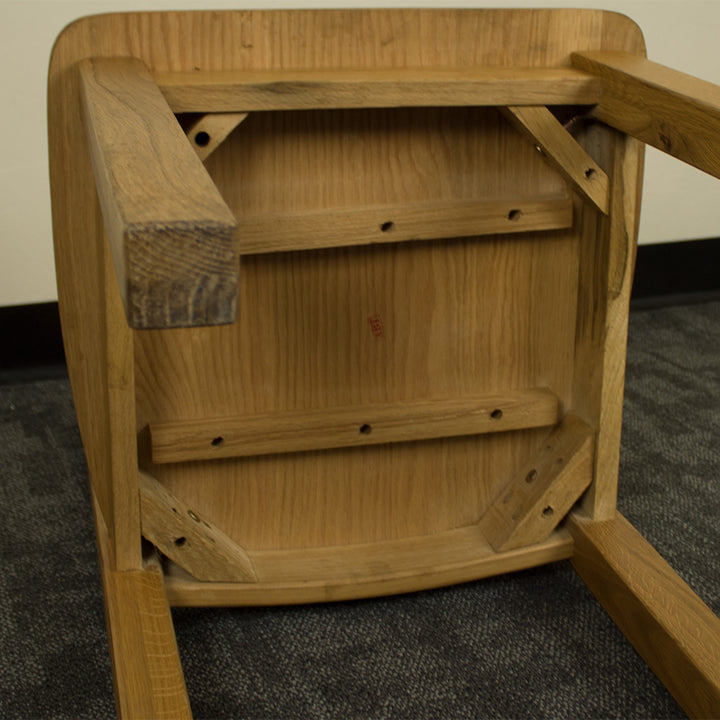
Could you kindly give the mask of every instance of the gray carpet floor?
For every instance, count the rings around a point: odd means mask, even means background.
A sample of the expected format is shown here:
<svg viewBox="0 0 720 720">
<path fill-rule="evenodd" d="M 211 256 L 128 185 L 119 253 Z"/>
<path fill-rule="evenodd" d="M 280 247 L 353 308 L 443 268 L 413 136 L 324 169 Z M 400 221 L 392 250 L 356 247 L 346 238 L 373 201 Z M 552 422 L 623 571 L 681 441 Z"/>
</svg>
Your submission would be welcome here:
<svg viewBox="0 0 720 720">
<path fill-rule="evenodd" d="M 284 608 L 175 610 L 174 618 L 193 711 L 198 718 L 678 718 L 685 715 L 602 610 L 566 562 L 498 578 L 395 598 Z M 84 460 L 67 380 L 55 379 L 0 386 L 0 718 L 108 718 L 115 712 Z M 631 312 L 619 507 L 716 612 L 720 614 L 720 302 Z"/>
</svg>

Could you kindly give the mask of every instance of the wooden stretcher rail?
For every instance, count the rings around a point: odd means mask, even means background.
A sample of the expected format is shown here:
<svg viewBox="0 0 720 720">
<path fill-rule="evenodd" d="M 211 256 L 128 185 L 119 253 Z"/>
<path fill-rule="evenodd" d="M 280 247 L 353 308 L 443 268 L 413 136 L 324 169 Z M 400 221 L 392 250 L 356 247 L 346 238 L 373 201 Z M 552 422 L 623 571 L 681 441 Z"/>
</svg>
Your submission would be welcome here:
<svg viewBox="0 0 720 720">
<path fill-rule="evenodd" d="M 568 228 L 572 226 L 573 218 L 572 199 L 566 194 L 552 197 L 520 198 L 502 200 L 452 201 L 439 201 L 411 204 L 387 205 L 282 213 L 270 213 L 259 216 L 242 217 L 239 222 L 239 247 L 241 255 L 368 244 L 529 232 Z"/>
<path fill-rule="evenodd" d="M 592 112 L 598 119 L 720 179 L 720 87 L 630 53 L 615 51 L 595 51 L 572 54 L 572 62 L 578 68 L 595 75 L 602 80 L 602 94 L 600 102 Z"/>
<path fill-rule="evenodd" d="M 287 71 L 281 70 L 253 71 L 241 70 L 181 72 L 154 72 L 154 79 L 174 112 L 231 112 L 399 107 L 485 106 L 524 105 L 591 105 L 599 101 L 601 85 L 597 78 L 574 68 L 549 67 L 545 68 L 466 68 L 454 69 L 416 68 Z"/>
<path fill-rule="evenodd" d="M 210 325 L 230 322 L 235 319 L 238 275 L 235 219 L 159 91 L 143 62 L 134 58 L 84 59 L 79 66 L 85 119 L 98 195 L 128 321 L 132 328 L 159 328 L 189 325 Z"/>
<path fill-rule="evenodd" d="M 532 389 L 482 397 L 359 406 L 273 413 L 258 415 L 150 424 L 152 459 L 156 464 L 348 447 L 485 433 L 554 425 L 558 421 L 559 403 L 557 396 L 547 389 Z"/>
<path fill-rule="evenodd" d="M 620 513 L 605 522 L 595 522 L 575 510 L 569 516 L 567 525 L 576 546 L 572 561 L 577 572 L 625 635 L 691 718 L 715 718 L 720 710 L 720 620 L 659 554 Z"/>
<path fill-rule="evenodd" d="M 168 601 L 172 606 L 249 606 L 325 602 L 403 593 L 498 575 L 572 557 L 573 542 L 566 530 L 558 530 L 542 544 L 498 554 L 490 546 L 477 526 L 469 526 L 436 534 L 383 542 L 341 546 L 269 551 L 247 551 L 257 572 L 257 583 L 200 583 L 177 566 L 171 565 L 166 575 L 165 585 Z"/>
</svg>

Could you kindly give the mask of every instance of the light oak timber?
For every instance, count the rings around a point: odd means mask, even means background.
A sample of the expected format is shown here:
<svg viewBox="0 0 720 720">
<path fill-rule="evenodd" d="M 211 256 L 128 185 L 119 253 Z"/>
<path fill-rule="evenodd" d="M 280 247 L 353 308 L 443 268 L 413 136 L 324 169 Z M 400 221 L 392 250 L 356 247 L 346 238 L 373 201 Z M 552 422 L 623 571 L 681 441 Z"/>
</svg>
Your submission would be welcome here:
<svg viewBox="0 0 720 720">
<path fill-rule="evenodd" d="M 504 553 L 497 553 L 489 546 L 478 526 L 470 526 L 432 535 L 368 544 L 282 551 L 248 551 L 258 575 L 258 582 L 253 584 L 201 583 L 195 581 L 179 568 L 171 565 L 166 574 L 165 584 L 168 600 L 172 606 L 238 606 L 271 605 L 336 601 L 402 593 L 484 578 L 569 558 L 573 551 L 570 537 L 566 530 L 558 530 L 544 543 Z"/>
<path fill-rule="evenodd" d="M 138 448 L 135 427 L 136 417 L 134 363 L 134 336 L 127 324 L 109 248 L 102 228 L 98 228 L 98 234 L 103 242 L 104 336 L 101 345 L 104 351 L 104 381 L 107 398 L 107 434 L 113 441 L 109 443 L 106 465 L 101 473 L 89 476 L 94 488 L 102 488 L 102 494 L 109 497 L 109 507 L 101 507 L 109 533 L 109 566 L 114 570 L 127 570 L 140 568 L 141 559 L 140 514 L 137 475 Z M 105 420 L 98 411 L 98 420 Z M 101 224 L 99 212 L 96 220 Z"/>
<path fill-rule="evenodd" d="M 142 528 L 143 535 L 149 540 L 165 555 L 170 558 L 196 578 L 203 581 L 252 582 L 256 580 L 255 571 L 244 549 L 235 543 L 220 530 L 211 525 L 184 503 L 170 493 L 149 473 L 140 471 L 139 476 Z"/>
<path fill-rule="evenodd" d="M 573 380 L 573 411 L 596 430 L 593 483 L 581 500 L 584 510 L 596 520 L 613 518 L 616 509 L 629 308 L 636 249 L 645 147 L 639 141 L 618 132 L 609 133 L 596 125 L 591 126 L 584 141 L 594 157 L 604 164 L 611 180 L 610 214 L 606 219 L 588 205 L 575 209 L 581 237 L 575 351 L 575 370 Z"/>
<path fill-rule="evenodd" d="M 186 134 L 198 156 L 203 161 L 213 153 L 222 143 L 232 131 L 248 117 L 248 113 L 239 113 L 209 113 L 204 115 L 192 124 Z"/>
<path fill-rule="evenodd" d="M 170 610 L 164 588 L 162 570 L 158 564 L 152 561 L 140 569 L 120 572 L 112 569 L 108 534 L 100 509 L 93 495 L 100 565 L 105 601 L 105 608 L 118 718 L 125 720 L 141 720 L 152 718 L 172 720 L 192 718 Z"/>
<path fill-rule="evenodd" d="M 602 81 L 602 93 L 600 102 L 593 110 L 593 115 L 606 123 L 716 177 L 720 177 L 720 86 L 710 83 L 650 61 L 643 57 L 627 52 L 605 50 L 572 54 L 572 61 L 575 66 L 599 77 Z"/>
<path fill-rule="evenodd" d="M 558 419 L 558 398 L 548 389 L 536 389 L 480 397 L 345 407 L 263 414 L 150 425 L 153 463 L 164 463 L 358 446 L 505 431 L 554 425 Z"/>
<path fill-rule="evenodd" d="M 621 308 L 610 311 L 603 292 L 625 291 L 625 255 L 607 251 L 604 222 L 591 204 L 575 202 L 577 228 L 482 239 L 384 245 L 255 256 L 242 263 L 243 315 L 234 326 L 134 332 L 136 432 L 153 422 L 341 405 L 387 403 L 417 398 L 475 395 L 505 387 L 552 386 L 565 408 L 583 405 L 594 428 L 616 382 L 618 354 L 609 366 L 606 352 L 622 323 Z M 108 467 L 128 432 L 108 434 L 104 303 L 102 237 L 97 231 L 94 185 L 87 138 L 77 114 L 81 105 L 78 61 L 90 57 L 139 57 L 155 74 L 223 69 L 281 72 L 335 69 L 472 68 L 561 68 L 578 48 L 605 48 L 644 53 L 641 34 L 628 18 L 600 11 L 442 10 L 255 11 L 111 14 L 81 19 L 64 30 L 53 50 L 48 87 L 49 143 L 55 249 L 64 340 L 81 431 L 93 474 Z M 317 210 L 557 194 L 565 183 L 488 108 L 411 108 L 254 114 L 207 159 L 207 168 L 232 211 L 252 217 Z M 202 502 L 202 514 L 254 553 L 443 533 L 476 522 L 498 489 L 498 473 L 532 451 L 545 429 L 356 449 L 162 465 L 155 468 L 164 485 L 191 508 Z M 378 340 L 370 332 L 368 317 L 383 316 L 386 333 Z M 409 588 L 418 582 L 396 579 L 377 589 Z M 252 584 L 222 584 L 225 599 Z M 607 172 L 612 171 L 613 143 L 609 158 L 590 150 Z M 466 573 L 454 570 L 436 576 L 445 582 L 460 581 Z M 218 585 L 193 581 L 193 598 L 201 603 L 205 586 Z M 609 423 L 606 448 L 619 436 L 619 425 Z M 298 37 L 323 38 L 321 54 L 316 43 L 296 43 Z M 613 369 L 613 382 L 595 382 L 604 369 Z M 516 552 L 527 563 L 535 551 L 534 546 Z M 578 342 L 572 347 L 578 298 Z M 612 498 L 603 479 L 602 505 Z M 358 596 L 347 581 L 341 595 Z M 292 595 L 312 594 L 299 583 Z M 552 554 L 538 553 L 538 563 L 552 560 Z M 513 569 L 511 563 L 495 566 L 498 573 Z M 588 287 L 578 295 L 578 277 Z M 551 101 L 535 96 L 534 106 Z"/>
<path fill-rule="evenodd" d="M 455 201 L 439 201 L 413 204 L 359 207 L 269 214 L 261 216 L 242 216 L 239 221 L 239 251 L 240 255 L 380 243 L 516 233 L 567 228 L 572 226 L 573 212 L 571 199 L 563 194 L 552 197 L 518 198 L 499 200 Z"/>
<path fill-rule="evenodd" d="M 530 68 L 405 68 L 392 68 L 329 70 L 226 70 L 183 72 L 154 72 L 154 79 L 174 112 L 213 112 L 400 107 L 483 106 L 552 104 L 563 105 L 589 105 L 597 103 L 600 97 L 601 83 L 591 75 L 568 67 Z"/>
<path fill-rule="evenodd" d="M 519 470 L 505 487 L 480 521 L 480 526 L 491 545 L 498 552 L 505 551 L 540 542 L 546 539 L 562 520 L 592 481 L 594 436 L 592 429 L 576 416 L 571 413 L 564 418 L 547 439 L 537 457 L 533 457 Z"/>
<path fill-rule="evenodd" d="M 614 518 L 600 522 L 593 521 L 579 512 L 572 512 L 567 524 L 575 543 L 572 563 L 577 572 L 625 635 L 691 718 L 712 718 L 720 716 L 720 620 L 629 522 L 618 512 Z"/>
<path fill-rule="evenodd" d="M 85 123 L 90 146 L 98 195 L 129 325 L 135 329 L 222 324 L 235 320 L 238 275 L 236 237 L 236 222 L 142 62 L 134 58 L 101 58 L 81 60 L 80 72 Z"/>
<path fill-rule="evenodd" d="M 551 166 L 558 170 L 579 194 L 597 207 L 602 213 L 607 215 L 609 210 L 609 181 L 607 175 L 593 159 L 577 142 L 546 106 L 516 107 L 503 108 L 504 115 L 524 134 L 535 144 L 537 149 Z"/>
</svg>

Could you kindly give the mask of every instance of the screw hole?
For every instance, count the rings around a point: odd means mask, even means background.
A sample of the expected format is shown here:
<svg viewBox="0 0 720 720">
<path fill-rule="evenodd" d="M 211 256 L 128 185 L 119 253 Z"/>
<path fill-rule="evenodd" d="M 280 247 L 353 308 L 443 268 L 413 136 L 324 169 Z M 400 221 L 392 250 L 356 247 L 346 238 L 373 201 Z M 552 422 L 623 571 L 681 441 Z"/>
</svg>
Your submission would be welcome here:
<svg viewBox="0 0 720 720">
<path fill-rule="evenodd" d="M 542 513 L 543 517 L 547 518 L 551 517 L 554 513 L 554 508 L 551 506 L 549 506 L 544 509 Z"/>
<path fill-rule="evenodd" d="M 508 216 L 508 220 L 513 221 L 518 221 L 522 214 L 522 212 L 520 209 L 513 209 L 509 211 Z"/>
<path fill-rule="evenodd" d="M 217 447 L 223 444 L 225 439 L 221 436 L 217 436 L 219 437 L 216 437 L 211 440 L 211 444 L 213 447 Z"/>
<path fill-rule="evenodd" d="M 490 413 L 490 417 L 495 420 L 500 420 L 503 416 L 503 411 L 500 409 L 495 409 Z"/>
<path fill-rule="evenodd" d="M 367 435 L 369 435 L 372 431 L 372 426 L 369 424 L 364 424 L 360 426 L 359 430 L 360 434 Z"/>
<path fill-rule="evenodd" d="M 526 482 L 529 484 L 535 481 L 537 477 L 537 470 L 533 469 L 527 474 L 526 478 Z"/>
<path fill-rule="evenodd" d="M 387 221 L 383 223 L 382 223 L 380 227 L 381 231 L 384 232 L 389 232 L 393 230 L 394 228 L 394 223 L 391 221 Z"/>
<path fill-rule="evenodd" d="M 594 168 L 590 168 L 585 171 L 585 175 L 588 180 L 593 180 L 596 175 L 596 171 Z"/>
<path fill-rule="evenodd" d="M 194 140 L 196 144 L 201 147 L 204 147 L 208 145 L 210 141 L 210 137 L 208 133 L 204 131 L 200 131 L 195 135 Z"/>
<path fill-rule="evenodd" d="M 183 547 L 186 543 L 186 537 L 182 536 L 174 540 L 174 542 L 175 546 L 179 547 Z"/>
</svg>

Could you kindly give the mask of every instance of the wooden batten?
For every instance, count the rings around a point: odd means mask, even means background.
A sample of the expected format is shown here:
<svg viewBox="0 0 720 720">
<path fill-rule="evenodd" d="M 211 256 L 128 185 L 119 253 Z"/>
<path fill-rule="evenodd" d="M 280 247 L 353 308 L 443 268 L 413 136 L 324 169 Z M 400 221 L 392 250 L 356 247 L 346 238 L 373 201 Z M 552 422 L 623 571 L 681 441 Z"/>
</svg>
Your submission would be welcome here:
<svg viewBox="0 0 720 720">
<path fill-rule="evenodd" d="M 274 213 L 244 216 L 239 219 L 239 250 L 241 255 L 369 244 L 542 231 L 572 227 L 573 217 L 572 203 L 568 194 L 545 197 L 466 201 L 445 201 Z"/>
<path fill-rule="evenodd" d="M 558 418 L 558 398 L 548 389 L 534 389 L 473 398 L 383 404 L 273 413 L 235 417 L 151 424 L 152 460 L 157 464 L 192 460 L 213 459 L 369 445 L 513 430 L 554 425 Z"/>
<path fill-rule="evenodd" d="M 235 220 L 144 65 L 137 58 L 97 58 L 79 62 L 84 114 L 98 194 L 129 326 L 137 329 L 222 324 L 235 319 L 238 275 Z"/>
<path fill-rule="evenodd" d="M 592 481 L 594 436 L 592 429 L 573 414 L 568 414 L 547 439 L 538 455 L 526 463 L 501 492 L 480 521 L 480 526 L 493 548 L 499 552 L 513 549 L 543 541 L 555 529 Z"/>
<path fill-rule="evenodd" d="M 247 118 L 250 113 L 242 112 L 233 113 L 207 113 L 193 123 L 186 132 L 187 136 L 200 159 L 204 161 L 217 149 L 233 130 Z"/>
<path fill-rule="evenodd" d="M 598 76 L 602 81 L 602 96 L 600 102 L 593 110 L 593 114 L 602 121 L 716 177 L 720 177 L 720 87 L 678 71 L 663 66 L 631 53 L 605 50 L 572 54 L 573 66 Z"/>
<path fill-rule="evenodd" d="M 607 175 L 597 163 L 577 142 L 546 106 L 517 107 L 519 106 L 503 108 L 504 115 L 525 135 L 532 141 L 545 160 L 563 176 L 579 194 L 594 205 L 606 216 L 609 211 L 609 180 Z"/>
<path fill-rule="evenodd" d="M 478 527 L 474 525 L 436 534 L 368 544 L 271 551 L 248 551 L 259 578 L 256 583 L 201 583 L 179 568 L 170 564 L 165 577 L 165 589 L 171 606 L 239 606 L 270 605 L 336 601 L 409 592 L 498 575 L 572 557 L 572 541 L 566 530 L 558 530 L 544 542 L 534 546 L 497 554 L 489 545 Z"/>
<path fill-rule="evenodd" d="M 159 71 L 154 73 L 155 80 L 174 112 L 223 112 L 400 107 L 486 106 L 556 104 L 561 105 L 591 105 L 600 99 L 600 82 L 593 76 L 572 68 L 520 68 L 485 67 L 481 68 L 383 68 L 367 70 L 241 70 L 174 72 Z"/>
<path fill-rule="evenodd" d="M 206 581 L 253 582 L 257 579 L 253 566 L 244 549 L 198 515 L 184 503 L 167 491 L 161 483 L 147 473 L 141 471 L 139 475 L 142 530 L 143 536 L 151 542 L 164 554 L 186 570 L 196 579 Z"/>
</svg>

